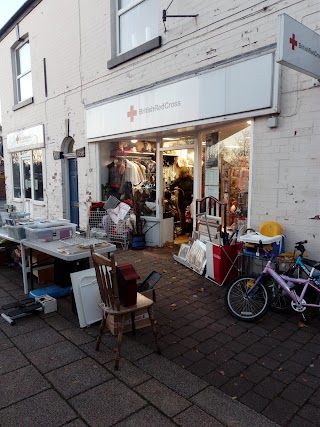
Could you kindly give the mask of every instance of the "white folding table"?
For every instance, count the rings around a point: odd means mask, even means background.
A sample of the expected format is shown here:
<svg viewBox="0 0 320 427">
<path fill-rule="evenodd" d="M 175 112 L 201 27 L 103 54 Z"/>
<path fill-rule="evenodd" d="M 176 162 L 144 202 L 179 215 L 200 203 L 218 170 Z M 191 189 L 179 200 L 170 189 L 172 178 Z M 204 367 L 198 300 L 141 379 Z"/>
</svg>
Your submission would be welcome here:
<svg viewBox="0 0 320 427">
<path fill-rule="evenodd" d="M 21 264 L 23 279 L 24 289 L 24 291 L 27 295 L 28 291 L 28 282 L 27 273 L 29 272 L 26 261 L 25 247 L 22 244 L 22 240 L 16 239 L 9 236 L 6 229 L 2 227 L 0 227 L 0 239 L 5 239 L 12 242 L 17 243 L 17 245 L 20 245 L 21 255 Z"/>
<path fill-rule="evenodd" d="M 91 255 L 90 249 L 80 249 L 74 253 L 61 252 L 61 248 L 66 248 L 66 252 L 68 249 L 68 245 L 60 240 L 56 240 L 49 242 L 43 242 L 33 241 L 26 239 L 21 241 L 21 245 L 25 248 L 33 249 L 46 254 L 52 257 L 58 258 L 67 261 L 75 261 L 86 258 L 90 257 Z M 95 245 L 95 253 L 106 254 L 116 251 L 116 245 L 106 242 L 106 246 L 99 247 L 99 245 Z M 25 293 L 28 293 L 28 281 L 24 282 L 24 289 Z M 31 258 L 29 265 L 31 265 Z M 31 252 L 30 254 L 30 259 L 31 257 Z M 32 267 L 31 272 L 32 274 Z"/>
<path fill-rule="evenodd" d="M 20 245 L 21 253 L 21 264 L 23 279 L 24 293 L 28 294 L 29 290 L 29 286 L 27 273 L 30 272 L 30 267 L 27 267 L 26 256 L 26 248 L 34 249 L 47 255 L 67 261 L 75 261 L 86 258 L 91 257 L 90 249 L 83 249 L 73 253 L 69 253 L 58 251 L 64 247 L 68 248 L 68 245 L 62 241 L 56 240 L 49 242 L 32 241 L 25 239 L 19 240 L 8 236 L 7 232 L 4 228 L 0 228 L 0 238 L 14 242 Z M 95 245 L 95 253 L 107 254 L 116 251 L 116 245 L 110 243 L 106 246 L 99 247 L 99 245 Z"/>
</svg>

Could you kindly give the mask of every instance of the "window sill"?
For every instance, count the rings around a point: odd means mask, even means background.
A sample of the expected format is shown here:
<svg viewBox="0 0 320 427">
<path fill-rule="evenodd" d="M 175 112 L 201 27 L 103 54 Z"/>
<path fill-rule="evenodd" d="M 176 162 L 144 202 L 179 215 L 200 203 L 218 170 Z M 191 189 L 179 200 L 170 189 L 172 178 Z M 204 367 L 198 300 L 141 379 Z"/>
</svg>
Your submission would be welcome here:
<svg viewBox="0 0 320 427">
<path fill-rule="evenodd" d="M 12 108 L 13 111 L 15 111 L 28 105 L 32 104 L 34 102 L 34 98 L 32 97 L 30 98 L 29 98 L 19 103 L 14 105 Z"/>
<path fill-rule="evenodd" d="M 161 46 L 161 37 L 159 36 L 129 51 L 122 54 L 111 59 L 107 62 L 107 69 L 111 69 L 134 58 L 144 54 Z"/>
<path fill-rule="evenodd" d="M 27 198 L 23 200 L 20 198 L 13 198 L 13 200 L 12 201 L 16 203 L 22 203 L 23 201 L 27 201 L 32 203 L 33 205 L 38 206 L 44 207 L 46 206 L 44 201 L 39 201 L 28 198 Z"/>
</svg>

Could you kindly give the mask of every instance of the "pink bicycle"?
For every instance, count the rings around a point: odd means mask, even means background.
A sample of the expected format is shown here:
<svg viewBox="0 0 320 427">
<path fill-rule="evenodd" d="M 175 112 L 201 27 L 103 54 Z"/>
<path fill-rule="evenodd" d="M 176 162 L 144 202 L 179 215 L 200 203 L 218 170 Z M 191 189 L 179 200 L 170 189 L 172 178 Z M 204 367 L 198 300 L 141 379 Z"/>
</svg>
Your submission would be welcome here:
<svg viewBox="0 0 320 427">
<path fill-rule="evenodd" d="M 265 250 L 260 246 L 261 250 L 270 258 L 261 274 L 257 277 L 252 275 L 239 276 L 228 285 L 225 295 L 225 302 L 228 310 L 232 316 L 242 321 L 251 322 L 258 320 L 266 314 L 270 308 L 274 296 L 274 292 L 281 294 L 291 301 L 291 306 L 293 310 L 301 314 L 305 321 L 304 313 L 307 307 L 320 308 L 320 303 L 307 303 L 305 299 L 306 292 L 311 288 L 315 290 L 320 300 L 320 287 L 315 277 L 310 276 L 306 278 L 297 278 L 277 273 L 272 263 L 275 257 Z M 312 267 L 319 270 L 320 261 Z"/>
</svg>

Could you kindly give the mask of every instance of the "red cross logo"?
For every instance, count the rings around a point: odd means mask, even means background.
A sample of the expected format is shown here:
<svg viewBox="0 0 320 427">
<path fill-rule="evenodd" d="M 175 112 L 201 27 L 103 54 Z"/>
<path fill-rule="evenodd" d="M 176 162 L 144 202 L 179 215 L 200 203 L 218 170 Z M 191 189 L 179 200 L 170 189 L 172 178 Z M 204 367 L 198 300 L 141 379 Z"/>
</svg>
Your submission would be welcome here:
<svg viewBox="0 0 320 427">
<path fill-rule="evenodd" d="M 295 50 L 295 46 L 296 47 L 298 43 L 296 39 L 295 38 L 295 34 L 292 34 L 292 36 L 289 41 L 292 46 L 292 50 Z"/>
<path fill-rule="evenodd" d="M 130 122 L 133 122 L 134 121 L 134 117 L 137 115 L 137 110 L 135 110 L 133 104 L 132 106 L 131 104 L 130 109 L 127 113 L 127 117 L 130 118 Z"/>
</svg>

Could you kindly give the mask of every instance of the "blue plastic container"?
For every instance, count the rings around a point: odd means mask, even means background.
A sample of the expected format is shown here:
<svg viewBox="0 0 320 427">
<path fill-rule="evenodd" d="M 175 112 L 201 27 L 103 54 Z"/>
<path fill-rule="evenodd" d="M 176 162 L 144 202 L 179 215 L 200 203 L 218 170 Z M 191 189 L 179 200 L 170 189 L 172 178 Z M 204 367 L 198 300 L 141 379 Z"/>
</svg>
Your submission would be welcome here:
<svg viewBox="0 0 320 427">
<path fill-rule="evenodd" d="M 145 240 L 145 236 L 144 234 L 142 235 L 132 235 L 131 240 L 131 245 L 132 249 L 143 249 L 146 247 Z"/>
<path fill-rule="evenodd" d="M 29 297 L 33 298 L 38 297 L 44 295 L 48 295 L 54 298 L 58 298 L 67 296 L 71 294 L 72 287 L 62 287 L 55 285 L 50 285 L 50 286 L 43 288 L 36 289 L 29 292 Z"/>
</svg>

